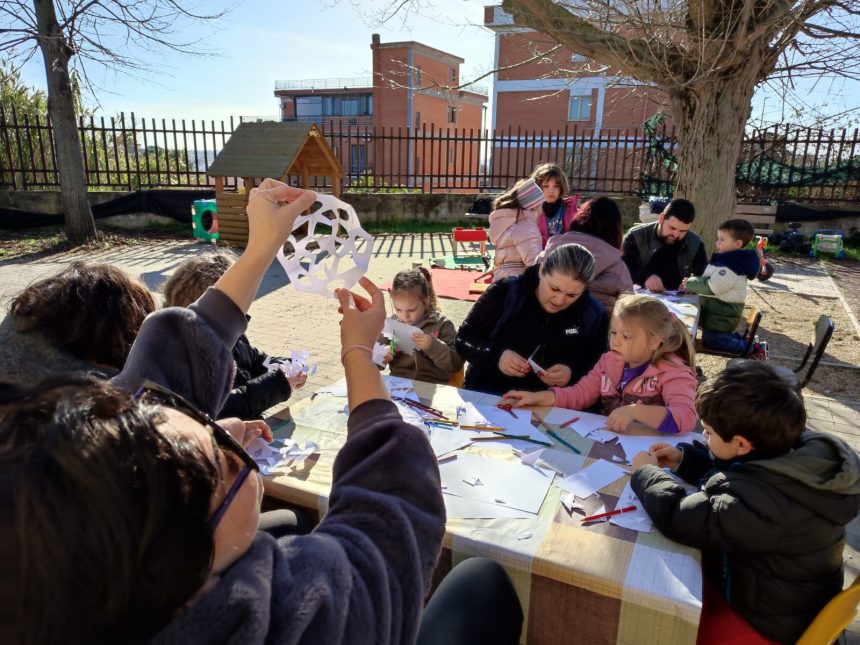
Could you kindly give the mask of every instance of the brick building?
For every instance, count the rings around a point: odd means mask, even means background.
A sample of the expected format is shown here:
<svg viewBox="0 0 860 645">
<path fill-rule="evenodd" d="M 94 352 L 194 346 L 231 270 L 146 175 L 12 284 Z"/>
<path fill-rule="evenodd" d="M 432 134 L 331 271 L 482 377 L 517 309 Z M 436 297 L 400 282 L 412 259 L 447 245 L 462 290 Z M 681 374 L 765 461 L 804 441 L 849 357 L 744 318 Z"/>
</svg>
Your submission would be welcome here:
<svg viewBox="0 0 860 645">
<path fill-rule="evenodd" d="M 636 128 L 641 133 L 644 120 L 665 107 L 658 90 L 628 79 L 588 71 L 585 58 L 562 48 L 534 62 L 516 65 L 556 45 L 549 38 L 530 29 L 515 27 L 511 16 L 498 5 L 485 6 L 484 25 L 495 33 L 494 66 L 499 69 L 493 78 L 491 128 L 497 132 L 545 132 L 545 142 L 539 153 L 540 161 L 553 161 L 564 165 L 574 184 L 578 177 L 590 177 L 588 186 L 574 186 L 580 189 L 595 188 L 593 177 L 614 172 L 622 163 L 629 168 L 625 173 L 638 172 L 639 160 L 630 158 L 617 144 L 601 143 L 593 140 L 635 137 Z M 511 142 L 494 142 L 492 164 L 494 173 L 512 164 L 512 158 L 521 159 L 515 135 Z"/>
<path fill-rule="evenodd" d="M 424 173 L 477 175 L 480 162 L 477 143 L 453 139 L 458 132 L 481 129 L 487 96 L 479 92 L 448 89 L 459 84 L 461 58 L 414 41 L 382 43 L 378 35 L 373 33 L 371 45 L 373 74 L 371 78 L 277 81 L 274 94 L 279 101 L 279 114 L 283 120 L 299 120 L 317 123 L 331 140 L 348 175 L 354 177 L 367 173 L 391 186 L 422 187 L 426 181 Z"/>
</svg>

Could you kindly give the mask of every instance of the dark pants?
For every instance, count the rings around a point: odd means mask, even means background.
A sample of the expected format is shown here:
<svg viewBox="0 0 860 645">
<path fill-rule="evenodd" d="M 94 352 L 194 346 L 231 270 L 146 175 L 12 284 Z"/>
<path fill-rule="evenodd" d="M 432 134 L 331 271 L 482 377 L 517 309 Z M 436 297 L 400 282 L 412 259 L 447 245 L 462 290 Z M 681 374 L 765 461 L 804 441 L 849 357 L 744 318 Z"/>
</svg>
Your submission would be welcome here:
<svg viewBox="0 0 860 645">
<path fill-rule="evenodd" d="M 301 511 L 297 510 L 281 509 L 266 511 L 260 514 L 258 529 L 266 532 L 277 538 L 287 535 L 303 535 L 309 533 L 313 529 L 314 525 L 307 515 Z"/>
<path fill-rule="evenodd" d="M 516 645 L 519 641 L 523 620 L 522 609 L 512 583 L 502 567 L 493 561 L 485 558 L 471 558 L 454 567 L 438 587 L 425 608 L 416 645 Z"/>
<path fill-rule="evenodd" d="M 702 341 L 705 346 L 724 352 L 736 354 L 740 355 L 746 352 L 746 341 L 744 337 L 734 332 L 719 332 L 707 330 L 703 330 L 702 337 Z"/>
</svg>

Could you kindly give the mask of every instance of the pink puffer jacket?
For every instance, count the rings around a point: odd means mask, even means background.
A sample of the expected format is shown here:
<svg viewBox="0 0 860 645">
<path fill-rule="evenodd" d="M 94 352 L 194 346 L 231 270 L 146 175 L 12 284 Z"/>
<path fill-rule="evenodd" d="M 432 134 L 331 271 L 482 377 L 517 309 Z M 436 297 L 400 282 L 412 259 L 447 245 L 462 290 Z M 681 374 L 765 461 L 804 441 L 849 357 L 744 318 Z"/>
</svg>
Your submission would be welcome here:
<svg viewBox="0 0 860 645">
<path fill-rule="evenodd" d="M 493 211 L 489 217 L 489 237 L 495 248 L 495 272 L 493 278 L 494 282 L 506 277 L 519 275 L 524 272 L 525 268 L 534 264 L 542 250 L 541 234 L 537 223 L 538 213 L 533 211 L 518 209 L 504 208 Z"/>
</svg>

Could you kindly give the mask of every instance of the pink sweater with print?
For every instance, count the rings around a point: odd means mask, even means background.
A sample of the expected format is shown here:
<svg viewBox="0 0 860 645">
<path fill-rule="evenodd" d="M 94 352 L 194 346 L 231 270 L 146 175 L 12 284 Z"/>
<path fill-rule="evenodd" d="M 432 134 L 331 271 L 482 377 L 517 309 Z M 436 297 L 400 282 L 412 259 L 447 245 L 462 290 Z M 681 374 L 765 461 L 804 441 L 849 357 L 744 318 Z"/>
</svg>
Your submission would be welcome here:
<svg viewBox="0 0 860 645">
<path fill-rule="evenodd" d="M 625 364 L 616 353 L 610 351 L 602 355 L 593 369 L 574 385 L 562 388 L 552 388 L 556 396 L 555 406 L 584 411 L 600 400 L 603 414 L 608 414 L 617 407 L 634 403 L 645 405 L 665 406 L 672 416 L 679 432 L 691 431 L 696 423 L 695 398 L 697 383 L 694 371 L 675 354 L 668 355 L 656 365 L 652 364 L 639 376 L 633 379 L 619 393 L 618 386 L 623 374 Z"/>
</svg>

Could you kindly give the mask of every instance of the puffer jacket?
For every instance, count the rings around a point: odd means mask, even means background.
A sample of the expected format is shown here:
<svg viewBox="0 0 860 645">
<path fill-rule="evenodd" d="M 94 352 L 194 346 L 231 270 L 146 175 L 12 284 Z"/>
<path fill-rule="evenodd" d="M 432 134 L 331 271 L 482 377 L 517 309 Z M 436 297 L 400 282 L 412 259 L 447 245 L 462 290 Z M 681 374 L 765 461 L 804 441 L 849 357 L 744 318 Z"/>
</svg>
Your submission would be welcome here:
<svg viewBox="0 0 860 645">
<path fill-rule="evenodd" d="M 535 264 L 543 247 L 539 228 L 537 223 L 538 213 L 534 211 L 509 208 L 502 208 L 492 212 L 489 217 L 489 237 L 495 248 L 495 271 L 493 277 L 494 282 L 504 278 L 522 274 L 526 268 Z"/>
<path fill-rule="evenodd" d="M 860 458 L 848 444 L 833 435 L 806 430 L 793 450 L 770 459 L 737 459 L 731 462 L 715 460 L 702 443 L 680 444 L 683 456 L 676 472 L 683 479 L 701 490 L 688 496 L 683 487 L 657 466 L 647 465 L 634 472 L 631 486 L 659 530 L 673 540 L 702 549 L 707 569 L 728 603 L 764 636 L 783 643 L 794 643 L 823 606 L 843 588 L 842 554 L 845 544 L 845 527 L 860 511 Z"/>
<path fill-rule="evenodd" d="M 715 253 L 701 277 L 689 277 L 686 284 L 686 291 L 700 295 L 701 307 L 699 326 L 703 329 L 726 332 L 734 331 L 742 316 L 747 290 L 747 281 L 755 278 L 759 270 L 758 256 L 754 250 L 741 249 L 723 253 Z"/>
<path fill-rule="evenodd" d="M 580 195 L 576 194 L 562 199 L 564 209 L 564 213 L 562 221 L 562 228 L 563 232 L 567 232 L 576 213 L 580 200 Z M 538 217 L 537 221 L 541 236 L 542 247 L 546 247 L 548 241 L 551 237 L 548 232 L 546 215 L 542 210 Z"/>
<path fill-rule="evenodd" d="M 609 244 L 596 236 L 584 233 L 571 231 L 564 234 L 551 237 L 546 246 L 544 256 L 560 245 L 571 243 L 576 243 L 585 247 L 593 256 L 595 260 L 595 266 L 593 276 L 588 285 L 589 293 L 603 305 L 607 313 L 611 315 L 615 302 L 620 294 L 633 289 L 633 282 L 628 269 L 621 257 L 621 250 Z"/>
</svg>

